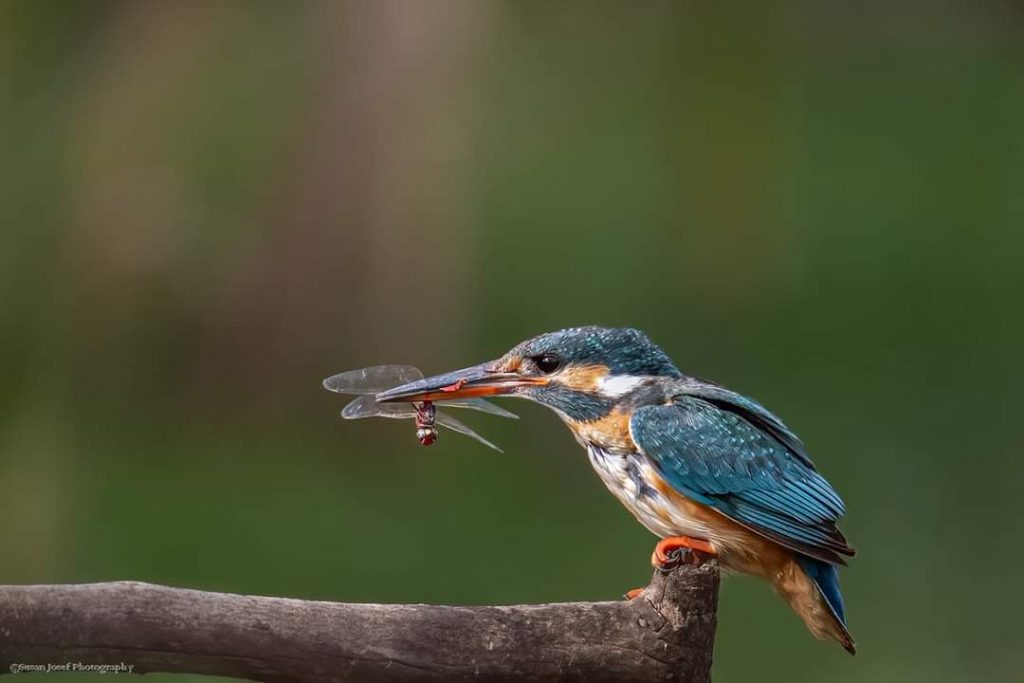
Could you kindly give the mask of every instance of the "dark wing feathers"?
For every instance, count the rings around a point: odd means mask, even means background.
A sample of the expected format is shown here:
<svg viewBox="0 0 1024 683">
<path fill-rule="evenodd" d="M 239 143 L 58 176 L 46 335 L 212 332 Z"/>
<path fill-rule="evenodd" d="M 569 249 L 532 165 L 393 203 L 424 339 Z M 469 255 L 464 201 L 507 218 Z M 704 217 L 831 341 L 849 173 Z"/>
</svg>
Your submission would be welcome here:
<svg viewBox="0 0 1024 683">
<path fill-rule="evenodd" d="M 813 465 L 806 452 L 804 444 L 780 419 L 756 401 L 707 380 L 695 378 L 687 378 L 682 386 L 681 394 L 700 398 L 726 411 L 738 414 L 755 426 L 770 434 L 813 470 Z"/>
<path fill-rule="evenodd" d="M 723 389 L 714 402 L 698 396 L 678 395 L 672 404 L 638 408 L 630 420 L 630 430 L 637 447 L 649 458 L 667 482 L 685 496 L 710 506 L 759 534 L 806 555 L 832 563 L 845 564 L 843 557 L 855 554 L 835 524 L 846 510 L 839 496 L 811 464 L 800 442 L 779 420 L 751 400 L 746 406 L 736 404 L 736 395 Z"/>
</svg>

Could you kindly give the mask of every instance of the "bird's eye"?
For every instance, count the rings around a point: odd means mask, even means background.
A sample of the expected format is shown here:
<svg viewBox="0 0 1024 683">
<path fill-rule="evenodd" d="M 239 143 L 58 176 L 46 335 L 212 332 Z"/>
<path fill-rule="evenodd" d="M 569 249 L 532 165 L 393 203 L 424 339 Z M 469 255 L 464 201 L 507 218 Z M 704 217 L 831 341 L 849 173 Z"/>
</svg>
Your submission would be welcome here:
<svg viewBox="0 0 1024 683">
<path fill-rule="evenodd" d="M 542 354 L 534 358 L 535 365 L 542 374 L 551 374 L 558 370 L 561 365 L 562 361 L 557 355 L 546 353 L 547 354 Z"/>
</svg>

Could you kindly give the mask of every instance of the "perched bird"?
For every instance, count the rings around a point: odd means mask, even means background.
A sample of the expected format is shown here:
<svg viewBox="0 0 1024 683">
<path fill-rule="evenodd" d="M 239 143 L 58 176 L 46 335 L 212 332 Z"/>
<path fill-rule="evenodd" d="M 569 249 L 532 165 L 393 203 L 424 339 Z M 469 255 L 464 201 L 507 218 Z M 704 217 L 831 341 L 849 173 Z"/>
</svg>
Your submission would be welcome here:
<svg viewBox="0 0 1024 683">
<path fill-rule="evenodd" d="M 651 563 L 663 567 L 677 561 L 681 553 L 715 555 L 725 569 L 759 576 L 770 582 L 818 638 L 834 638 L 852 655 L 856 646 L 847 628 L 837 569 L 856 553 L 836 525 L 845 510 L 843 501 L 812 463 L 801 440 L 777 417 L 752 399 L 706 380 L 684 375 L 658 346 L 639 330 L 623 328 L 578 327 L 540 335 L 515 346 L 498 360 L 402 385 L 376 395 L 379 402 L 438 400 L 501 395 L 518 396 L 548 406 L 560 416 L 587 452 L 592 466 L 608 488 L 645 527 L 659 537 Z"/>
</svg>

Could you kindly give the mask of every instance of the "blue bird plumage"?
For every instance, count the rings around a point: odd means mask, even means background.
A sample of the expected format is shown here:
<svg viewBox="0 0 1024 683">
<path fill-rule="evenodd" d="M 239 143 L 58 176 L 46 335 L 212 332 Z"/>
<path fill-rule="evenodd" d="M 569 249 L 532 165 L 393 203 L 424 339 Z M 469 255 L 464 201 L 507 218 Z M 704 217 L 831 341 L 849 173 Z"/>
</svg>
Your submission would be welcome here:
<svg viewBox="0 0 1024 683">
<path fill-rule="evenodd" d="M 837 565 L 847 564 L 844 558 L 855 554 L 835 524 L 845 512 L 845 505 L 837 493 L 815 469 L 795 436 L 776 418 L 751 400 L 738 396 L 717 406 L 692 396 L 678 396 L 670 405 L 642 407 L 634 412 L 629 426 L 638 448 L 654 462 L 658 471 L 676 490 L 795 552 L 794 558 L 813 583 L 837 623 L 842 644 L 853 653 L 855 647 L 847 629 L 843 599 L 840 592 Z M 757 409 L 756 417 L 774 425 L 773 433 L 756 428 L 756 420 L 719 406 Z"/>
<path fill-rule="evenodd" d="M 718 555 L 723 568 L 759 575 L 772 583 L 817 637 L 835 639 L 853 654 L 855 647 L 846 626 L 845 610 L 838 583 L 838 567 L 855 554 L 836 524 L 846 511 L 842 499 L 814 466 L 801 440 L 777 417 L 754 400 L 706 380 L 682 374 L 664 351 L 637 329 L 580 327 L 544 334 L 522 342 L 495 361 L 405 385 L 378 395 L 378 400 L 435 400 L 460 396 L 509 395 L 523 397 L 551 407 L 561 417 L 587 451 L 592 466 L 610 490 L 646 527 L 663 539 L 685 541 Z"/>
<path fill-rule="evenodd" d="M 844 512 L 844 505 L 830 485 L 814 470 L 805 456 L 799 456 L 770 434 L 759 429 L 741 415 L 687 395 L 677 397 L 668 405 L 642 407 L 634 412 L 630 426 L 636 445 L 654 462 L 659 473 L 683 494 L 713 508 L 785 546 L 809 556 L 835 563 L 843 563 L 842 556 L 854 554 L 834 524 Z"/>
</svg>

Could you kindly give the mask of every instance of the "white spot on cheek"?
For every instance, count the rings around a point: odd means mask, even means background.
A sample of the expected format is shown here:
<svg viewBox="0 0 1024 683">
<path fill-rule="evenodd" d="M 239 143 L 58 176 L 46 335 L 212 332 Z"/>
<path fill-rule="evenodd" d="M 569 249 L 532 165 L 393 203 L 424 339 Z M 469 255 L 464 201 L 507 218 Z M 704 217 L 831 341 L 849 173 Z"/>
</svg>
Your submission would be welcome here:
<svg viewBox="0 0 1024 683">
<path fill-rule="evenodd" d="M 602 395 L 611 398 L 618 398 L 626 395 L 646 380 L 646 377 L 627 375 L 610 375 L 600 379 L 598 383 L 598 388 Z"/>
</svg>

